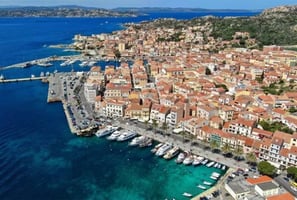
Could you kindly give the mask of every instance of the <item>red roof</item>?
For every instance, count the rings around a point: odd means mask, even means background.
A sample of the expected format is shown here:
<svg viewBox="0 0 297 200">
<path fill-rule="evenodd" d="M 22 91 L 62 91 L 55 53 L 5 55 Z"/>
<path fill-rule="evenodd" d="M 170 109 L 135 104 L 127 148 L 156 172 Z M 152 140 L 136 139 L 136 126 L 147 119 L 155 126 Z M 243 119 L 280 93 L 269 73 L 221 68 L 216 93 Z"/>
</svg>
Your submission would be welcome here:
<svg viewBox="0 0 297 200">
<path fill-rule="evenodd" d="M 269 197 L 265 198 L 268 200 L 295 200 L 294 196 L 287 192 L 285 193 Z"/>
<path fill-rule="evenodd" d="M 266 176 L 261 176 L 257 178 L 248 178 L 245 180 L 251 184 L 255 185 L 258 184 L 272 181 L 272 179 L 270 177 Z"/>
</svg>

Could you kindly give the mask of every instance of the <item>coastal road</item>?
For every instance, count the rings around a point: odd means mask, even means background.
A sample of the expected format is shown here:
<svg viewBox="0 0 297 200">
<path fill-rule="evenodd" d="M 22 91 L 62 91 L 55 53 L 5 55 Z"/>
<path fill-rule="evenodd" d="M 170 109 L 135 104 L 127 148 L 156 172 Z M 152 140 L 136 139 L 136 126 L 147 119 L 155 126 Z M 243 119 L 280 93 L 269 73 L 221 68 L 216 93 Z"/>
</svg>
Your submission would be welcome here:
<svg viewBox="0 0 297 200">
<path fill-rule="evenodd" d="M 297 199 L 297 191 L 296 191 L 291 188 L 291 184 L 287 181 L 285 180 L 283 175 L 280 175 L 274 178 L 275 181 L 289 192 L 295 196 Z"/>
</svg>

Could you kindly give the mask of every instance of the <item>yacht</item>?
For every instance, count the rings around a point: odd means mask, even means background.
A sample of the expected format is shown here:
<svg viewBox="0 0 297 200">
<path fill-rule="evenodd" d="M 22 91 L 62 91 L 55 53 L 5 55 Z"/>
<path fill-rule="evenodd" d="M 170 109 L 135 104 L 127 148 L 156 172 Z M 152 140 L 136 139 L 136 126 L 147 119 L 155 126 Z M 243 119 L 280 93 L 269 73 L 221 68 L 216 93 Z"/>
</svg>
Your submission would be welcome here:
<svg viewBox="0 0 297 200">
<path fill-rule="evenodd" d="M 221 169 L 224 171 L 226 168 L 226 166 L 224 165 L 222 165 Z"/>
<path fill-rule="evenodd" d="M 179 164 L 183 162 L 186 156 L 187 155 L 183 152 L 180 152 L 176 160 L 174 161 Z"/>
<path fill-rule="evenodd" d="M 192 165 L 196 166 L 197 165 L 201 164 L 204 159 L 204 157 L 200 156 L 194 156 L 194 159 Z"/>
<path fill-rule="evenodd" d="M 112 127 L 106 127 L 106 128 L 99 130 L 94 134 L 98 137 L 103 137 L 113 133 L 115 130 L 112 129 Z"/>
<path fill-rule="evenodd" d="M 133 138 L 133 139 L 129 144 L 129 146 L 134 146 L 138 145 L 146 139 L 146 137 L 144 136 L 138 136 L 140 137 Z"/>
<path fill-rule="evenodd" d="M 122 133 L 117 139 L 117 141 L 125 141 L 131 139 L 137 135 L 137 133 L 133 131 L 129 131 Z"/>
<path fill-rule="evenodd" d="M 109 140 L 116 140 L 122 133 L 120 131 L 116 131 L 114 132 L 109 136 L 106 138 Z"/>
<path fill-rule="evenodd" d="M 217 161 L 214 165 L 215 168 L 217 168 L 219 163 Z"/>
<path fill-rule="evenodd" d="M 208 167 L 212 167 L 215 163 L 216 162 L 212 161 L 207 164 L 205 165 Z"/>
<path fill-rule="evenodd" d="M 183 164 L 186 165 L 188 165 L 192 164 L 193 160 L 194 160 L 194 158 L 192 154 L 188 154 L 186 158 L 183 160 Z"/>
<path fill-rule="evenodd" d="M 174 147 L 168 151 L 163 157 L 165 159 L 170 159 L 176 156 L 179 152 L 179 148 L 178 147 Z"/>
<path fill-rule="evenodd" d="M 172 145 L 168 144 L 165 144 L 163 145 L 157 150 L 156 155 L 158 156 L 162 156 L 168 151 L 172 148 Z"/>
<path fill-rule="evenodd" d="M 151 138 L 147 138 L 139 144 L 139 147 L 147 147 L 152 145 L 152 139 Z"/>
<path fill-rule="evenodd" d="M 159 148 L 164 144 L 162 143 L 160 143 L 154 147 L 151 151 L 152 153 L 156 153 Z"/>
</svg>

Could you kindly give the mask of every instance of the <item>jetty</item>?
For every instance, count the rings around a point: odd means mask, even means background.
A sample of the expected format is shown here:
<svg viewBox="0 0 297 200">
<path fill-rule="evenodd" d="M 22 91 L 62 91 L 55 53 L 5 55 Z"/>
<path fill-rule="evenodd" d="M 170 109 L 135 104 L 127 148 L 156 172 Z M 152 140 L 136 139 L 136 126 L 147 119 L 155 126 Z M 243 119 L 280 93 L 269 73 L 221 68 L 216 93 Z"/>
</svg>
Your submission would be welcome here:
<svg viewBox="0 0 297 200">
<path fill-rule="evenodd" d="M 28 81 L 39 80 L 43 80 L 47 78 L 45 77 L 31 77 L 27 78 L 22 78 L 6 79 L 0 80 L 0 83 L 6 83 L 21 82 Z"/>
</svg>

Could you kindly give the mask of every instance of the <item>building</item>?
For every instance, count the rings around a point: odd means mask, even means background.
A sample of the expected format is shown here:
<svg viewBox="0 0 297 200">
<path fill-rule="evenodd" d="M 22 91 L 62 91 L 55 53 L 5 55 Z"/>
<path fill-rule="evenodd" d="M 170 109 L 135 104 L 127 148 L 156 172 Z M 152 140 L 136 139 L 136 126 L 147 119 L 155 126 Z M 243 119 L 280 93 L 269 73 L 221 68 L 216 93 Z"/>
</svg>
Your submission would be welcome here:
<svg viewBox="0 0 297 200">
<path fill-rule="evenodd" d="M 278 194 L 279 192 L 279 188 L 275 183 L 271 182 L 264 182 L 266 183 L 261 183 L 256 185 L 255 188 L 255 190 L 260 196 L 265 197 L 273 196 Z"/>
<path fill-rule="evenodd" d="M 247 195 L 251 192 L 250 191 L 249 188 L 248 188 L 244 186 L 238 181 L 235 182 L 231 181 L 233 182 L 225 183 L 225 188 L 228 193 L 236 200 L 245 200 Z"/>
</svg>

